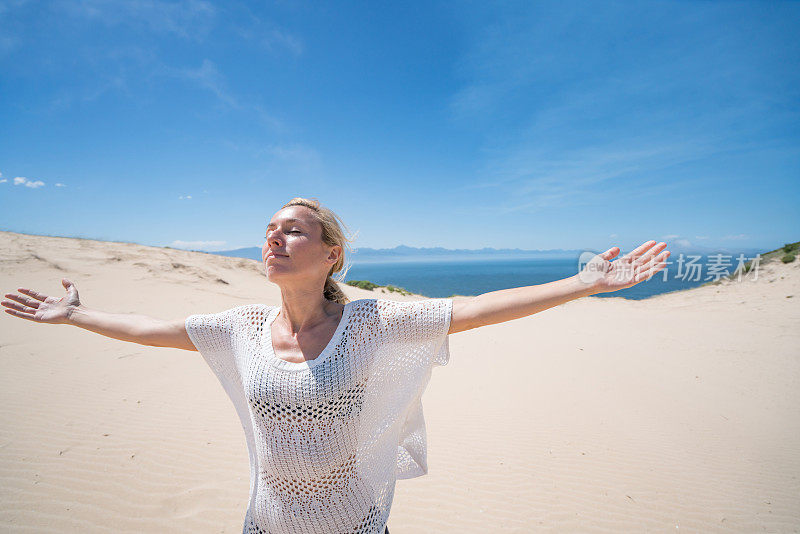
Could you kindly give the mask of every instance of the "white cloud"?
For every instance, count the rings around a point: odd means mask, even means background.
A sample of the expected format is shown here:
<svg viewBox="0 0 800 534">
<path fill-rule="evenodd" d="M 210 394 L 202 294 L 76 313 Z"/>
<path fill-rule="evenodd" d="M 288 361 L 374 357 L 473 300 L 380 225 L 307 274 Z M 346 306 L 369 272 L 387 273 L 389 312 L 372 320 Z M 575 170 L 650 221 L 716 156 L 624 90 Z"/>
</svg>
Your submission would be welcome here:
<svg viewBox="0 0 800 534">
<path fill-rule="evenodd" d="M 279 130 L 282 126 L 280 121 L 271 116 L 261 105 L 250 102 L 242 101 L 229 90 L 225 77 L 211 60 L 204 59 L 201 65 L 197 68 L 174 69 L 169 67 L 162 66 L 160 70 L 165 74 L 189 80 L 197 84 L 201 87 L 213 93 L 222 102 L 233 109 L 247 112 L 251 116 L 255 117 L 272 128 Z"/>
<path fill-rule="evenodd" d="M 216 251 L 225 250 L 227 241 L 188 241 L 176 240 L 169 245 L 174 248 L 178 248 L 187 250 Z"/>
<path fill-rule="evenodd" d="M 3 178 L 4 179 L 0 179 L 0 183 L 4 183 L 8 181 L 7 179 Z"/>
<path fill-rule="evenodd" d="M 689 240 L 685 239 L 676 239 L 673 244 L 683 247 L 687 248 L 692 246 L 691 242 Z"/>
<path fill-rule="evenodd" d="M 739 125 L 753 125 L 760 130 L 766 124 L 744 119 L 768 116 L 767 111 L 793 102 L 794 87 L 767 99 L 753 90 L 756 83 L 737 83 L 741 71 L 770 72 L 757 66 L 755 53 L 737 59 L 732 48 L 729 61 L 708 61 L 730 41 L 720 26 L 703 31 L 703 17 L 686 17 L 675 5 L 662 8 L 677 17 L 676 27 L 692 31 L 671 32 L 652 24 L 647 47 L 619 46 L 618 35 L 634 37 L 640 33 L 640 18 L 651 16 L 649 7 L 625 8 L 628 16 L 597 14 L 574 7 L 561 8 L 527 3 L 531 6 L 492 14 L 465 44 L 466 53 L 458 60 L 454 71 L 463 82 L 450 98 L 451 117 L 459 125 L 484 135 L 485 166 L 465 189 L 496 187 L 499 207 L 490 199 L 482 209 L 492 213 L 627 201 L 693 191 L 705 178 L 674 171 L 680 166 L 755 146 Z M 652 16 L 672 19 L 662 13 Z"/>
<path fill-rule="evenodd" d="M 188 79 L 196 82 L 202 87 L 214 93 L 222 101 L 232 107 L 238 109 L 241 107 L 237 99 L 228 92 L 224 78 L 220 73 L 212 61 L 204 59 L 201 66 L 196 69 L 182 69 L 179 74 Z"/>
<path fill-rule="evenodd" d="M 699 158 L 707 153 L 700 142 L 684 143 L 655 142 L 651 145 L 642 143 L 610 144 L 576 148 L 562 147 L 547 147 L 524 138 L 514 145 L 498 147 L 486 162 L 480 181 L 463 185 L 461 189 L 500 188 L 509 200 L 505 206 L 487 206 L 488 210 L 506 212 L 561 206 L 595 204 L 606 199 L 616 202 L 623 198 L 627 200 L 637 197 L 654 195 L 682 189 L 693 182 L 691 177 L 666 181 L 652 180 L 648 183 L 646 177 L 656 171 Z M 636 178 L 636 188 L 620 185 Z"/>
<path fill-rule="evenodd" d="M 294 55 L 297 56 L 303 52 L 303 44 L 297 37 L 283 30 L 277 29 L 272 29 L 263 36 L 262 42 L 266 48 L 272 51 L 276 51 L 276 49 L 286 49 Z"/>
<path fill-rule="evenodd" d="M 190 195 L 186 195 L 188 196 L 179 196 L 178 198 L 182 200 L 185 199 L 190 199 L 193 197 Z"/>
<path fill-rule="evenodd" d="M 56 183 L 55 186 L 58 187 L 66 187 L 66 185 L 62 183 Z"/>
<path fill-rule="evenodd" d="M 32 181 L 25 177 L 14 177 L 14 185 L 23 185 L 30 188 L 38 188 L 43 186 L 46 184 L 40 180 Z"/>
<path fill-rule="evenodd" d="M 614 233 L 615 234 L 611 234 L 610 233 L 609 238 L 614 238 L 618 237 L 618 234 Z"/>
<path fill-rule="evenodd" d="M 211 3 L 201 0 L 185 0 L 174 2 L 169 2 L 158 0 L 84 0 L 80 2 L 69 2 L 60 5 L 68 14 L 76 17 L 96 20 L 109 26 L 120 24 L 127 25 L 143 25 L 157 33 L 171 33 L 186 39 L 200 40 L 206 36 L 213 25 L 216 9 Z"/>
<path fill-rule="evenodd" d="M 705 240 L 709 239 L 709 236 L 695 236 L 696 239 L 701 240 Z"/>
<path fill-rule="evenodd" d="M 670 240 L 675 239 L 680 237 L 679 235 L 675 234 L 668 234 L 670 235 L 665 235 L 661 237 L 661 239 L 666 240 Z"/>
<path fill-rule="evenodd" d="M 285 29 L 275 26 L 272 22 L 264 20 L 245 7 L 237 6 L 247 11 L 247 15 L 243 18 L 243 24 L 234 27 L 235 31 L 244 39 L 262 47 L 268 51 L 276 54 L 286 50 L 295 57 L 303 54 L 304 46 L 302 40 L 297 36 Z"/>
<path fill-rule="evenodd" d="M 747 239 L 750 237 L 748 235 L 744 234 L 739 234 L 735 235 L 727 235 L 721 238 L 724 240 L 742 240 Z"/>
</svg>

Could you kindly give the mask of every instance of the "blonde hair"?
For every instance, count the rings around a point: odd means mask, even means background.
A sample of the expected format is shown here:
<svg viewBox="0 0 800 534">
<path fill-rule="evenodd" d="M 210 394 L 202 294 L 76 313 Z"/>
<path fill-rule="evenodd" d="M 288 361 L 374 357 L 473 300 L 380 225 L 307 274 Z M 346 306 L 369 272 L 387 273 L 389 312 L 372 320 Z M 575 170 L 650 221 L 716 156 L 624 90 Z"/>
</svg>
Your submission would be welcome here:
<svg viewBox="0 0 800 534">
<path fill-rule="evenodd" d="M 345 305 L 349 300 L 336 282 L 343 282 L 350 265 L 345 265 L 345 249 L 350 250 L 349 242 L 353 239 L 347 239 L 341 227 L 347 228 L 343 221 L 330 209 L 321 205 L 317 198 L 309 198 L 295 197 L 285 204 L 281 209 L 293 206 L 305 206 L 313 212 L 315 218 L 320 224 L 322 228 L 322 241 L 327 245 L 332 246 L 337 245 L 343 248 L 339 258 L 330 270 L 326 279 L 323 292 L 326 299 Z M 342 273 L 334 279 L 331 275 L 340 271 Z"/>
</svg>

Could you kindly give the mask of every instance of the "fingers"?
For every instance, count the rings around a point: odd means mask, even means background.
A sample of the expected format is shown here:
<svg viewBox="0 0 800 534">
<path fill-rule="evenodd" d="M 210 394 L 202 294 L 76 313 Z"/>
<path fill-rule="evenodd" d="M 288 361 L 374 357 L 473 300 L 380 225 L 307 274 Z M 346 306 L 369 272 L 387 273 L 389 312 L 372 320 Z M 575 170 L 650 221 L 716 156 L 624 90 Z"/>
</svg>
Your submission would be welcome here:
<svg viewBox="0 0 800 534">
<path fill-rule="evenodd" d="M 641 245 L 621 258 L 628 262 L 632 262 L 638 258 L 645 251 L 654 245 L 656 242 L 651 240 L 651 241 L 646 242 Z"/>
<path fill-rule="evenodd" d="M 20 298 L 13 295 L 5 295 L 17 301 L 16 302 L 7 300 L 3 300 L 0 304 L 4 306 L 13 310 L 29 314 L 33 314 L 37 311 L 38 305 L 36 307 L 26 306 L 24 302 Z"/>
<path fill-rule="evenodd" d="M 661 242 L 657 245 L 649 250 L 643 255 L 635 262 L 639 265 L 643 265 L 649 262 L 653 261 L 654 256 L 659 253 L 663 251 L 666 247 L 666 243 Z M 665 251 L 667 257 L 670 254 L 669 251 Z"/>
<path fill-rule="evenodd" d="M 647 280 L 661 270 L 666 266 L 666 260 L 670 254 L 668 250 L 656 257 L 656 261 L 649 262 L 647 266 L 638 270 L 634 278 L 635 283 Z"/>
<path fill-rule="evenodd" d="M 34 322 L 38 322 L 34 317 L 33 315 L 27 314 L 21 312 L 16 310 L 6 309 L 4 311 L 12 315 L 25 319 L 30 320 Z"/>
<path fill-rule="evenodd" d="M 46 300 L 47 296 L 43 294 L 36 291 L 24 288 L 18 288 L 17 291 L 30 296 L 36 299 L 43 302 Z"/>
<path fill-rule="evenodd" d="M 654 246 L 658 242 L 651 240 L 644 243 L 629 253 L 625 255 L 622 259 L 630 263 L 631 263 L 642 257 L 642 255 Z M 666 243 L 662 242 L 657 245 L 652 251 L 653 255 L 654 254 L 666 247 Z"/>
<path fill-rule="evenodd" d="M 619 247 L 616 247 L 616 246 L 609 249 L 603 253 L 601 255 L 602 258 L 606 260 L 610 260 L 616 256 L 620 251 Z"/>
<path fill-rule="evenodd" d="M 656 244 L 656 241 L 652 240 L 651 240 L 644 243 L 635 249 L 632 253 L 638 257 L 639 256 Z"/>
<path fill-rule="evenodd" d="M 31 298 L 14 294 L 5 294 L 4 296 L 15 301 L 28 306 L 35 309 L 39 307 L 39 301 Z M 3 301 L 2 303 L 4 306 L 7 301 Z"/>
</svg>

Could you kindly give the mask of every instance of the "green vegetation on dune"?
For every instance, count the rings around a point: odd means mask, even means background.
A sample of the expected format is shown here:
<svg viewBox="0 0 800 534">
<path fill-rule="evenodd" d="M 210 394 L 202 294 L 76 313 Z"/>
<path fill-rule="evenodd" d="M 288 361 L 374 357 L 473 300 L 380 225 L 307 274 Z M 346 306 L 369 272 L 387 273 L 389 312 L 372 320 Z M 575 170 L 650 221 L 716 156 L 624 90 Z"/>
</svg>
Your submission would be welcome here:
<svg viewBox="0 0 800 534">
<path fill-rule="evenodd" d="M 789 263 L 794 261 L 800 249 L 800 241 L 792 243 L 788 243 L 780 248 L 760 254 L 760 262 L 761 264 L 779 259 L 784 263 Z M 752 265 L 752 261 L 745 263 L 744 273 L 748 273 Z M 733 278 L 733 274 L 729 277 Z"/>
<path fill-rule="evenodd" d="M 380 286 L 369 281 L 365 280 L 351 280 L 346 282 L 347 284 L 352 286 L 357 287 L 368 290 L 372 290 Z"/>
<path fill-rule="evenodd" d="M 800 242 L 797 242 L 789 244 L 785 244 L 783 248 L 779 250 L 783 253 L 781 260 L 784 263 L 789 263 L 795 260 L 797 255 L 800 250 Z"/>
<path fill-rule="evenodd" d="M 786 243 L 783 247 L 763 253 L 759 254 L 759 265 L 774 261 L 780 260 L 784 263 L 789 263 L 795 260 L 796 256 L 800 251 L 800 241 L 792 243 Z M 706 282 L 701 286 L 719 284 L 724 280 L 736 280 L 739 276 L 739 269 L 735 269 L 732 273 L 719 279 L 720 280 Z M 748 274 L 754 266 L 754 261 L 751 260 L 744 263 L 741 269 L 741 275 Z"/>
<path fill-rule="evenodd" d="M 366 280 L 351 280 L 346 282 L 346 284 L 368 290 L 372 291 L 376 288 L 383 288 L 390 292 L 397 292 L 403 295 L 411 295 L 411 293 L 403 288 L 397 287 L 392 285 L 382 286 L 379 285 Z"/>
</svg>

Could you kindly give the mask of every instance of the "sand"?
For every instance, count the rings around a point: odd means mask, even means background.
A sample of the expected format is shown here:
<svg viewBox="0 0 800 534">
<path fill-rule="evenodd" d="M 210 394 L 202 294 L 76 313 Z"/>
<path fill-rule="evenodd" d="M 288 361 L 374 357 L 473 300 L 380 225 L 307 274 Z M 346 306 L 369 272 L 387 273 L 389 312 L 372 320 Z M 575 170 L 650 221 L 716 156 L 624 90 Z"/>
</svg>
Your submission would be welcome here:
<svg viewBox="0 0 800 534">
<path fill-rule="evenodd" d="M 757 279 L 681 291 L 644 300 L 582 298 L 525 318 L 450 335 L 451 362 L 436 369 L 423 399 L 428 429 L 429 475 L 398 482 L 389 524 L 392 534 L 443 532 L 800 532 L 800 262 L 761 264 Z M 240 532 L 248 500 L 248 457 L 243 433 L 232 404 L 198 352 L 125 343 L 71 326 L 38 324 L 2 313 L 0 319 L 0 529 L 4 532 Z M 194 252 L 129 244 L 0 232 L 0 290 L 11 294 L 20 286 L 62 297 L 61 277 L 71 278 L 86 306 L 112 312 L 145 314 L 171 320 L 257 302 L 280 304 L 279 288 L 267 281 L 261 262 Z M 424 297 L 372 292 L 342 285 L 349 298 L 419 299 Z"/>
</svg>

